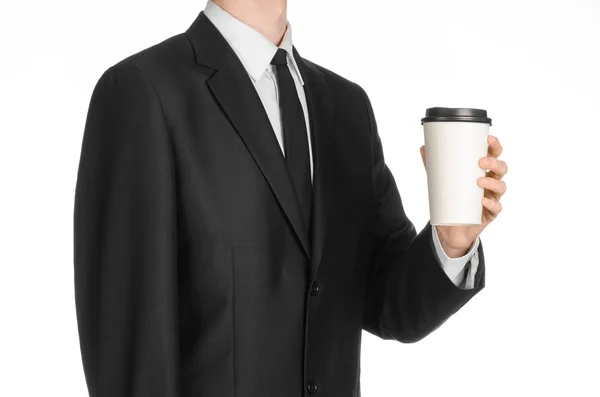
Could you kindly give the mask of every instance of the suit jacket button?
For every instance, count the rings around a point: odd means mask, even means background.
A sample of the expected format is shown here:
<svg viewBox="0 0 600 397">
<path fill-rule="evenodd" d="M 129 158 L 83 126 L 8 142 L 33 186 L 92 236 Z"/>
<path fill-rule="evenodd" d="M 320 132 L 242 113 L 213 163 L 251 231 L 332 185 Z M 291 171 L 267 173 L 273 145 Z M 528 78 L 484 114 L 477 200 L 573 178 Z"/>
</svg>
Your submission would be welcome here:
<svg viewBox="0 0 600 397">
<path fill-rule="evenodd" d="M 315 281 L 314 281 L 311 286 L 310 293 L 311 296 L 315 296 L 319 293 L 320 289 L 320 285 Z"/>
<path fill-rule="evenodd" d="M 307 386 L 309 394 L 313 395 L 317 393 L 320 387 L 320 385 L 317 385 L 313 380 L 309 381 Z"/>
</svg>

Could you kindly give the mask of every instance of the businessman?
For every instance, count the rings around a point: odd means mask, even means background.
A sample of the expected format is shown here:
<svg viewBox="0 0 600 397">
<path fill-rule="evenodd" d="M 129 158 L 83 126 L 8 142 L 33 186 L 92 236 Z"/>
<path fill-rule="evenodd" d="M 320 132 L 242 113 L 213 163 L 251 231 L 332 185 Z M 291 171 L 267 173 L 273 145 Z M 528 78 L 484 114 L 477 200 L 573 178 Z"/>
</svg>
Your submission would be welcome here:
<svg viewBox="0 0 600 397">
<path fill-rule="evenodd" d="M 82 143 L 74 207 L 74 256 L 76 305 L 83 366 L 91 397 L 355 397 L 360 396 L 360 348 L 363 329 L 383 339 L 412 343 L 429 335 L 485 287 L 485 261 L 479 233 L 499 215 L 507 164 L 498 158 L 503 148 L 497 138 L 490 136 L 488 157 L 480 159 L 479 166 L 490 171 L 476 182 L 486 189 L 482 225 L 433 227 L 428 221 L 419 232 L 406 215 L 394 178 L 386 165 L 370 99 L 360 86 L 307 59 L 293 46 L 291 26 L 286 19 L 286 0 L 216 0 L 207 4 L 187 30 L 120 61 L 103 72 L 92 93 Z"/>
</svg>

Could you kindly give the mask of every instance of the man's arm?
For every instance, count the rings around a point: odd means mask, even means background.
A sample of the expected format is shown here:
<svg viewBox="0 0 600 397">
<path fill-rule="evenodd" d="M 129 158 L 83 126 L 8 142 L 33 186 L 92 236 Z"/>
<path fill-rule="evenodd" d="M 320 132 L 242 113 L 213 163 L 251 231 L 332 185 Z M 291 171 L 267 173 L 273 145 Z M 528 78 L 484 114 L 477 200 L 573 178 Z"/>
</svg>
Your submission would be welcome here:
<svg viewBox="0 0 600 397">
<path fill-rule="evenodd" d="M 74 215 L 74 259 L 76 308 L 83 365 L 90 397 L 179 397 L 177 306 L 176 206 L 172 149 L 161 104 L 152 86 L 137 67 L 130 63 L 119 63 L 106 71 L 98 81 L 91 98 L 84 132 L 76 187 Z"/>
<path fill-rule="evenodd" d="M 478 261 L 478 255 L 477 251 L 479 243 L 480 237 L 478 236 L 467 252 L 463 256 L 456 258 L 448 257 L 442 246 L 437 233 L 436 226 L 432 224 L 432 236 L 436 252 L 441 265 L 449 279 L 452 280 L 455 285 L 460 286 L 465 280 L 465 276 L 466 270 L 475 274 L 477 269 Z M 473 288 L 472 283 L 468 283 L 469 279 L 468 277 L 465 288 L 469 289 Z M 468 261 L 472 261 L 471 265 L 467 267 Z"/>
<path fill-rule="evenodd" d="M 485 262 L 481 240 L 477 249 L 479 261 L 477 275 L 472 289 L 464 289 L 457 286 L 448 278 L 441 266 L 433 243 L 432 226 L 429 221 L 418 234 L 413 224 L 406 215 L 394 178 L 385 163 L 382 146 L 370 100 L 361 87 L 370 124 L 372 143 L 373 179 L 376 201 L 374 231 L 374 241 L 364 309 L 363 328 L 369 332 L 383 339 L 393 339 L 406 343 L 419 341 L 436 329 L 465 304 L 485 286 Z"/>
</svg>

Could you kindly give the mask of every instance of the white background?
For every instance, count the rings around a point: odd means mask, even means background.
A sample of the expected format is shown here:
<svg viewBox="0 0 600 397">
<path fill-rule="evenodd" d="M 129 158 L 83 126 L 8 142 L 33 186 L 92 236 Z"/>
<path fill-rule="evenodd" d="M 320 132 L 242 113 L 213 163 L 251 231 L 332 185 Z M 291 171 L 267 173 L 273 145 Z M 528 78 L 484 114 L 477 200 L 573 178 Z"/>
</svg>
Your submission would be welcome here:
<svg viewBox="0 0 600 397">
<path fill-rule="evenodd" d="M 389 167 L 395 175 L 407 213 L 419 231 L 428 219 L 426 175 L 418 150 L 424 139 L 420 120 L 428 106 L 487 108 L 493 123 L 490 133 L 499 137 L 509 169 L 503 213 L 481 235 L 487 266 L 486 288 L 436 331 L 415 345 L 381 340 L 363 333 L 362 390 L 363 397 L 420 396 L 600 396 L 600 279 L 598 193 L 600 102 L 600 2 L 591 0 L 547 1 L 408 1 L 292 0 L 288 9 L 296 47 L 303 56 L 365 87 L 373 104 Z M 0 396 L 86 396 L 74 308 L 72 226 L 74 192 L 83 128 L 92 89 L 103 71 L 126 56 L 186 30 L 205 5 L 204 1 L 55 1 L 3 2 L 0 11 Z"/>
</svg>

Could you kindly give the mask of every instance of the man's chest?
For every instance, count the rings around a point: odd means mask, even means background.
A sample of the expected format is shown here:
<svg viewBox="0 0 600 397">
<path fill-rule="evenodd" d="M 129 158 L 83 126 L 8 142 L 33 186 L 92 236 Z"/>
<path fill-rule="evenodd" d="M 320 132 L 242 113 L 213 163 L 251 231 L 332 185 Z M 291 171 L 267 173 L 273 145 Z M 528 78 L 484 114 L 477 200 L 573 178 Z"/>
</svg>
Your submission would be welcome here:
<svg viewBox="0 0 600 397">
<path fill-rule="evenodd" d="M 266 109 L 272 109 L 259 101 L 260 106 L 238 106 L 256 114 L 242 114 L 231 118 L 232 105 L 226 111 L 207 90 L 196 93 L 175 106 L 169 106 L 177 182 L 179 209 L 191 230 L 209 231 L 217 236 L 226 235 L 240 241 L 254 238 L 261 228 L 266 233 L 288 230 L 290 213 L 296 203 L 289 193 L 289 176 L 286 169 L 285 158 L 277 138 L 277 128 L 273 128 Z M 310 144 L 313 163 L 314 198 L 320 199 L 327 214 L 320 214 L 337 218 L 338 224 L 348 227 L 363 225 L 371 207 L 372 193 L 370 146 L 365 133 L 358 130 L 358 125 L 333 113 L 334 121 L 325 128 L 310 129 Z M 308 117 L 307 127 L 311 128 L 318 119 Z M 193 107 L 187 103 L 196 103 Z"/>
<path fill-rule="evenodd" d="M 280 149 L 285 157 L 284 136 L 280 98 L 281 94 L 277 82 L 276 72 L 272 67 L 265 70 L 260 79 L 252 82 L 269 120 Z M 309 146 L 309 154 L 311 171 L 311 175 L 314 175 L 313 154 L 311 142 L 311 134 L 309 112 L 307 105 L 306 95 L 302 84 L 293 72 L 296 93 L 301 105 L 306 127 L 305 132 L 307 135 Z"/>
</svg>

